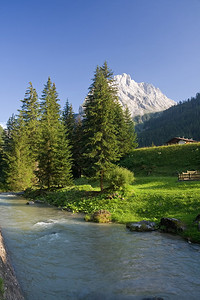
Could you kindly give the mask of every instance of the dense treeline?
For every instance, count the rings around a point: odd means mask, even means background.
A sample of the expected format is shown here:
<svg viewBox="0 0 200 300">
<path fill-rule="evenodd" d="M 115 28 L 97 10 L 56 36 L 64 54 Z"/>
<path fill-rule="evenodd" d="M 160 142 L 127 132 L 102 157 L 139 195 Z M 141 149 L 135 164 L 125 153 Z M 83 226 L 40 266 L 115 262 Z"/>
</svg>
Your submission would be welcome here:
<svg viewBox="0 0 200 300">
<path fill-rule="evenodd" d="M 30 82 L 17 115 L 10 118 L 7 124 L 7 129 L 3 131 L 0 152 L 0 174 L 1 182 L 8 184 L 9 188 L 15 190 L 23 190 L 30 187 L 37 186 L 42 188 L 61 187 L 72 184 L 73 177 L 79 177 L 83 174 L 90 176 L 98 176 L 100 179 L 100 186 L 103 191 L 103 181 L 105 172 L 111 168 L 115 162 L 125 155 L 131 152 L 137 145 L 133 121 L 127 108 L 124 112 L 118 102 L 117 91 L 113 81 L 113 74 L 105 62 L 102 67 L 97 66 L 85 103 L 83 118 L 75 117 L 72 106 L 67 100 L 64 109 L 61 110 L 55 84 L 54 85 L 49 77 L 40 98 Z"/>
<path fill-rule="evenodd" d="M 136 125 L 136 130 L 138 133 L 138 142 L 140 147 L 146 146 L 157 145 L 163 145 L 169 140 L 174 137 L 181 137 L 192 138 L 195 140 L 200 141 L 200 94 L 197 94 L 196 97 L 189 99 L 186 101 L 170 108 L 163 112 L 152 116 L 149 120 L 145 121 L 142 125 L 140 124 Z"/>
</svg>

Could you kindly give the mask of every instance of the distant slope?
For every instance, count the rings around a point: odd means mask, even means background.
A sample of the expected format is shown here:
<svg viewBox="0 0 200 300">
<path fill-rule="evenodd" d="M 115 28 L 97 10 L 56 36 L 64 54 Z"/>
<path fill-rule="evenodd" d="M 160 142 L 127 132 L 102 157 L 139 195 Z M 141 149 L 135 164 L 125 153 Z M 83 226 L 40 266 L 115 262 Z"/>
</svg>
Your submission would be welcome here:
<svg viewBox="0 0 200 300">
<path fill-rule="evenodd" d="M 164 144 L 173 137 L 181 137 L 192 138 L 195 140 L 200 141 L 200 94 L 197 94 L 196 97 L 172 107 L 164 111 L 160 114 L 154 115 L 154 117 L 146 121 L 142 125 L 140 124 L 136 125 L 136 130 L 138 134 L 138 141 L 140 147 L 146 146 L 156 145 L 162 145 Z"/>
</svg>

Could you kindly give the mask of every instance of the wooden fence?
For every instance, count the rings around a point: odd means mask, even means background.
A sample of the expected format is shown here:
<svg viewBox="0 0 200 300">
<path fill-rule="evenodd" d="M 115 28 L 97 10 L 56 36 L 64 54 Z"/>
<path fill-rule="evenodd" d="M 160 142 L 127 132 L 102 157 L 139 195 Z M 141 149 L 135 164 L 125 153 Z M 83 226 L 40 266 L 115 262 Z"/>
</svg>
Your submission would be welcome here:
<svg viewBox="0 0 200 300">
<path fill-rule="evenodd" d="M 182 173 L 178 175 L 178 180 L 181 181 L 200 180 L 200 172 L 198 171 L 188 171 L 186 172 L 182 172 Z"/>
</svg>

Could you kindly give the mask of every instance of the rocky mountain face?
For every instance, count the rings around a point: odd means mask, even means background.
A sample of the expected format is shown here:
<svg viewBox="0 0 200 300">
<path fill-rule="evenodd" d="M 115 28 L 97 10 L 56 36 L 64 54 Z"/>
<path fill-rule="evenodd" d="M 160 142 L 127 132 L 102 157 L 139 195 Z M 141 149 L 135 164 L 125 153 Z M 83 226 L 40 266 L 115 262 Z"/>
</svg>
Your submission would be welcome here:
<svg viewBox="0 0 200 300">
<path fill-rule="evenodd" d="M 132 117 L 140 115 L 141 116 L 145 114 L 158 112 L 163 111 L 176 104 L 176 102 L 166 97 L 160 90 L 160 89 L 155 87 L 151 84 L 146 83 L 142 82 L 143 83 L 138 83 L 131 79 L 130 75 L 123 73 L 125 74 L 114 76 L 115 83 L 118 90 L 118 95 L 120 103 L 124 107 L 128 107 Z M 79 108 L 79 114 L 83 114 L 83 108 L 84 102 Z"/>
<path fill-rule="evenodd" d="M 159 88 L 155 88 L 152 84 L 144 83 L 138 83 L 131 79 L 130 75 L 123 73 L 125 74 L 113 76 L 115 80 L 118 90 L 119 100 L 123 107 L 127 105 L 133 117 L 139 115 L 143 115 L 147 113 L 151 113 L 165 110 L 172 106 L 176 104 L 176 102 L 168 98 L 161 92 Z"/>
</svg>

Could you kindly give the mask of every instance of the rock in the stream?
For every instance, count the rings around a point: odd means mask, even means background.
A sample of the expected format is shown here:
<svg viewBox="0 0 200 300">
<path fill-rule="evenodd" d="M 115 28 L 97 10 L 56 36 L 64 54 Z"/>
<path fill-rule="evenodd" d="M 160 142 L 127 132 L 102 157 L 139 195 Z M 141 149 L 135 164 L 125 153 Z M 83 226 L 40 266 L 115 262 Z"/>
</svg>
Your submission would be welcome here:
<svg viewBox="0 0 200 300">
<path fill-rule="evenodd" d="M 158 228 L 156 228 L 156 223 L 154 222 L 147 221 L 145 220 L 141 220 L 143 221 L 132 223 L 127 223 L 126 226 L 131 231 L 143 232 L 150 231 L 154 231 Z"/>
<path fill-rule="evenodd" d="M 34 205 L 36 203 L 33 201 L 29 201 L 25 204 L 28 205 Z"/>
<path fill-rule="evenodd" d="M 185 224 L 181 221 L 179 219 L 171 218 L 162 218 L 159 225 L 160 229 L 164 232 L 169 233 L 178 233 L 183 232 L 186 228 Z"/>
</svg>

